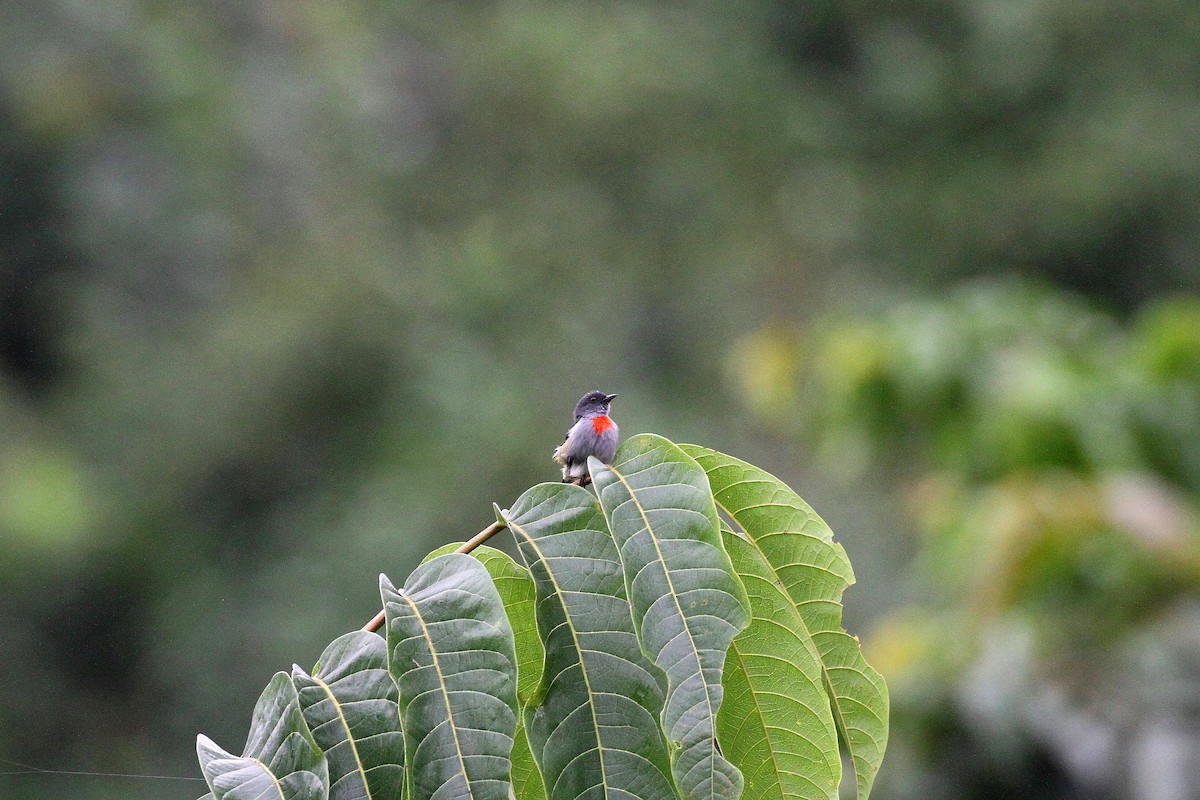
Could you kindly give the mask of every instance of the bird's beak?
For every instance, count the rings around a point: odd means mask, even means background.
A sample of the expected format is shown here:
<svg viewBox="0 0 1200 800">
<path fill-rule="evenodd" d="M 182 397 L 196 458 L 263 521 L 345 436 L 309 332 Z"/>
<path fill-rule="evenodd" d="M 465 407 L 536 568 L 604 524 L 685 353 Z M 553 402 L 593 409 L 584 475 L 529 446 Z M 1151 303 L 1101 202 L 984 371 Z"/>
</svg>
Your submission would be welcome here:
<svg viewBox="0 0 1200 800">
<path fill-rule="evenodd" d="M 609 394 L 611 395 L 606 395 L 605 400 L 606 403 L 609 403 L 619 395 L 615 394 Z"/>
</svg>

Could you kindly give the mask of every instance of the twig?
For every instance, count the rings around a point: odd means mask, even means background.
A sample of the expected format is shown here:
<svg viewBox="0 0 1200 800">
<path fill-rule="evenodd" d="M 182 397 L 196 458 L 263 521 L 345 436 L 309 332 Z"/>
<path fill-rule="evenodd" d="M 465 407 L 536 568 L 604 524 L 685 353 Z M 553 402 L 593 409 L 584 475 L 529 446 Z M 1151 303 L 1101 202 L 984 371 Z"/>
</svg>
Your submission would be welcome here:
<svg viewBox="0 0 1200 800">
<path fill-rule="evenodd" d="M 455 552 L 463 554 L 469 553 L 492 536 L 507 527 L 503 522 L 497 520 L 459 547 Z M 384 624 L 385 614 L 382 609 L 361 630 L 369 632 L 375 632 Z"/>
</svg>

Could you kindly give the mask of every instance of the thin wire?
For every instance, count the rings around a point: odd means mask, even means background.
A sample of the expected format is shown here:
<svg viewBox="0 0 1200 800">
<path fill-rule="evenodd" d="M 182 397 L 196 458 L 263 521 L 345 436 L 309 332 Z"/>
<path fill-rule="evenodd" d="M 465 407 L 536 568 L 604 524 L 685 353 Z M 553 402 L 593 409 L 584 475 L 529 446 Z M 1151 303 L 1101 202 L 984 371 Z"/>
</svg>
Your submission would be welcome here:
<svg viewBox="0 0 1200 800">
<path fill-rule="evenodd" d="M 43 774 L 44 775 L 61 775 L 95 777 L 130 778 L 187 781 L 204 781 L 204 778 L 177 776 L 81 771 L 55 770 L 44 769 L 6 758 L 0 758 L 0 762 L 23 768 L 18 771 L 12 771 L 0 772 L 0 776 Z"/>
</svg>

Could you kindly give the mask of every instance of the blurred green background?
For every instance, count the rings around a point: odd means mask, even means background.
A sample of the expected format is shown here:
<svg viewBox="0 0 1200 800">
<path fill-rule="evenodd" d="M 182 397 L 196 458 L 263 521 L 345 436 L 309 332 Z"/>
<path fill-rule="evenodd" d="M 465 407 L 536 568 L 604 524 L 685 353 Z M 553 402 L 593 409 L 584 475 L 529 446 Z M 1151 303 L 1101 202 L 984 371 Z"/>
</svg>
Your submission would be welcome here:
<svg viewBox="0 0 1200 800">
<path fill-rule="evenodd" d="M 1168 0 L 959 0 L 651 3 L 14 0 L 0 5 L 0 758 L 50 769 L 196 776 L 195 733 L 238 751 L 255 697 L 274 671 L 313 662 L 326 642 L 374 614 L 380 570 L 399 580 L 434 546 L 474 534 L 528 485 L 557 476 L 549 457 L 585 389 L 619 392 L 613 412 L 626 434 L 649 431 L 722 449 L 780 474 L 826 517 L 857 567 L 845 618 L 893 689 L 893 733 L 876 798 L 1200 798 L 1200 28 L 1200 5 Z M 0 774 L 0 798 L 194 798 L 203 784 L 114 778 Z"/>
</svg>

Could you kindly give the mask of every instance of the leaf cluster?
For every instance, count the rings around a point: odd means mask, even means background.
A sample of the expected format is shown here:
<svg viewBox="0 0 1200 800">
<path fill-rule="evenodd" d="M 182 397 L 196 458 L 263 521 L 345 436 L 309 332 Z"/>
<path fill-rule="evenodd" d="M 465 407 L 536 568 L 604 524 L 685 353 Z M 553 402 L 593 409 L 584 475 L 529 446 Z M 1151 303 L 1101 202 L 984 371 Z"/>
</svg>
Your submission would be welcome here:
<svg viewBox="0 0 1200 800">
<path fill-rule="evenodd" d="M 434 551 L 399 587 L 380 576 L 386 635 L 364 630 L 346 634 L 328 645 L 312 674 L 298 667 L 275 676 L 257 703 L 245 752 L 235 757 L 200 735 L 197 752 L 214 800 L 276 797 L 281 800 L 470 798 L 484 800 L 620 797 L 647 800 L 836 799 L 845 755 L 851 765 L 858 798 L 867 799 L 887 743 L 888 694 L 881 676 L 864 661 L 856 639 L 841 630 L 841 594 L 854 578 L 845 553 L 816 514 L 782 482 L 751 465 L 703 447 L 674 444 L 656 435 L 638 435 L 622 445 L 611 465 L 590 461 L 595 493 L 567 484 L 538 484 L 496 516 L 515 538 L 520 562 L 488 546 L 465 552 Z"/>
</svg>

